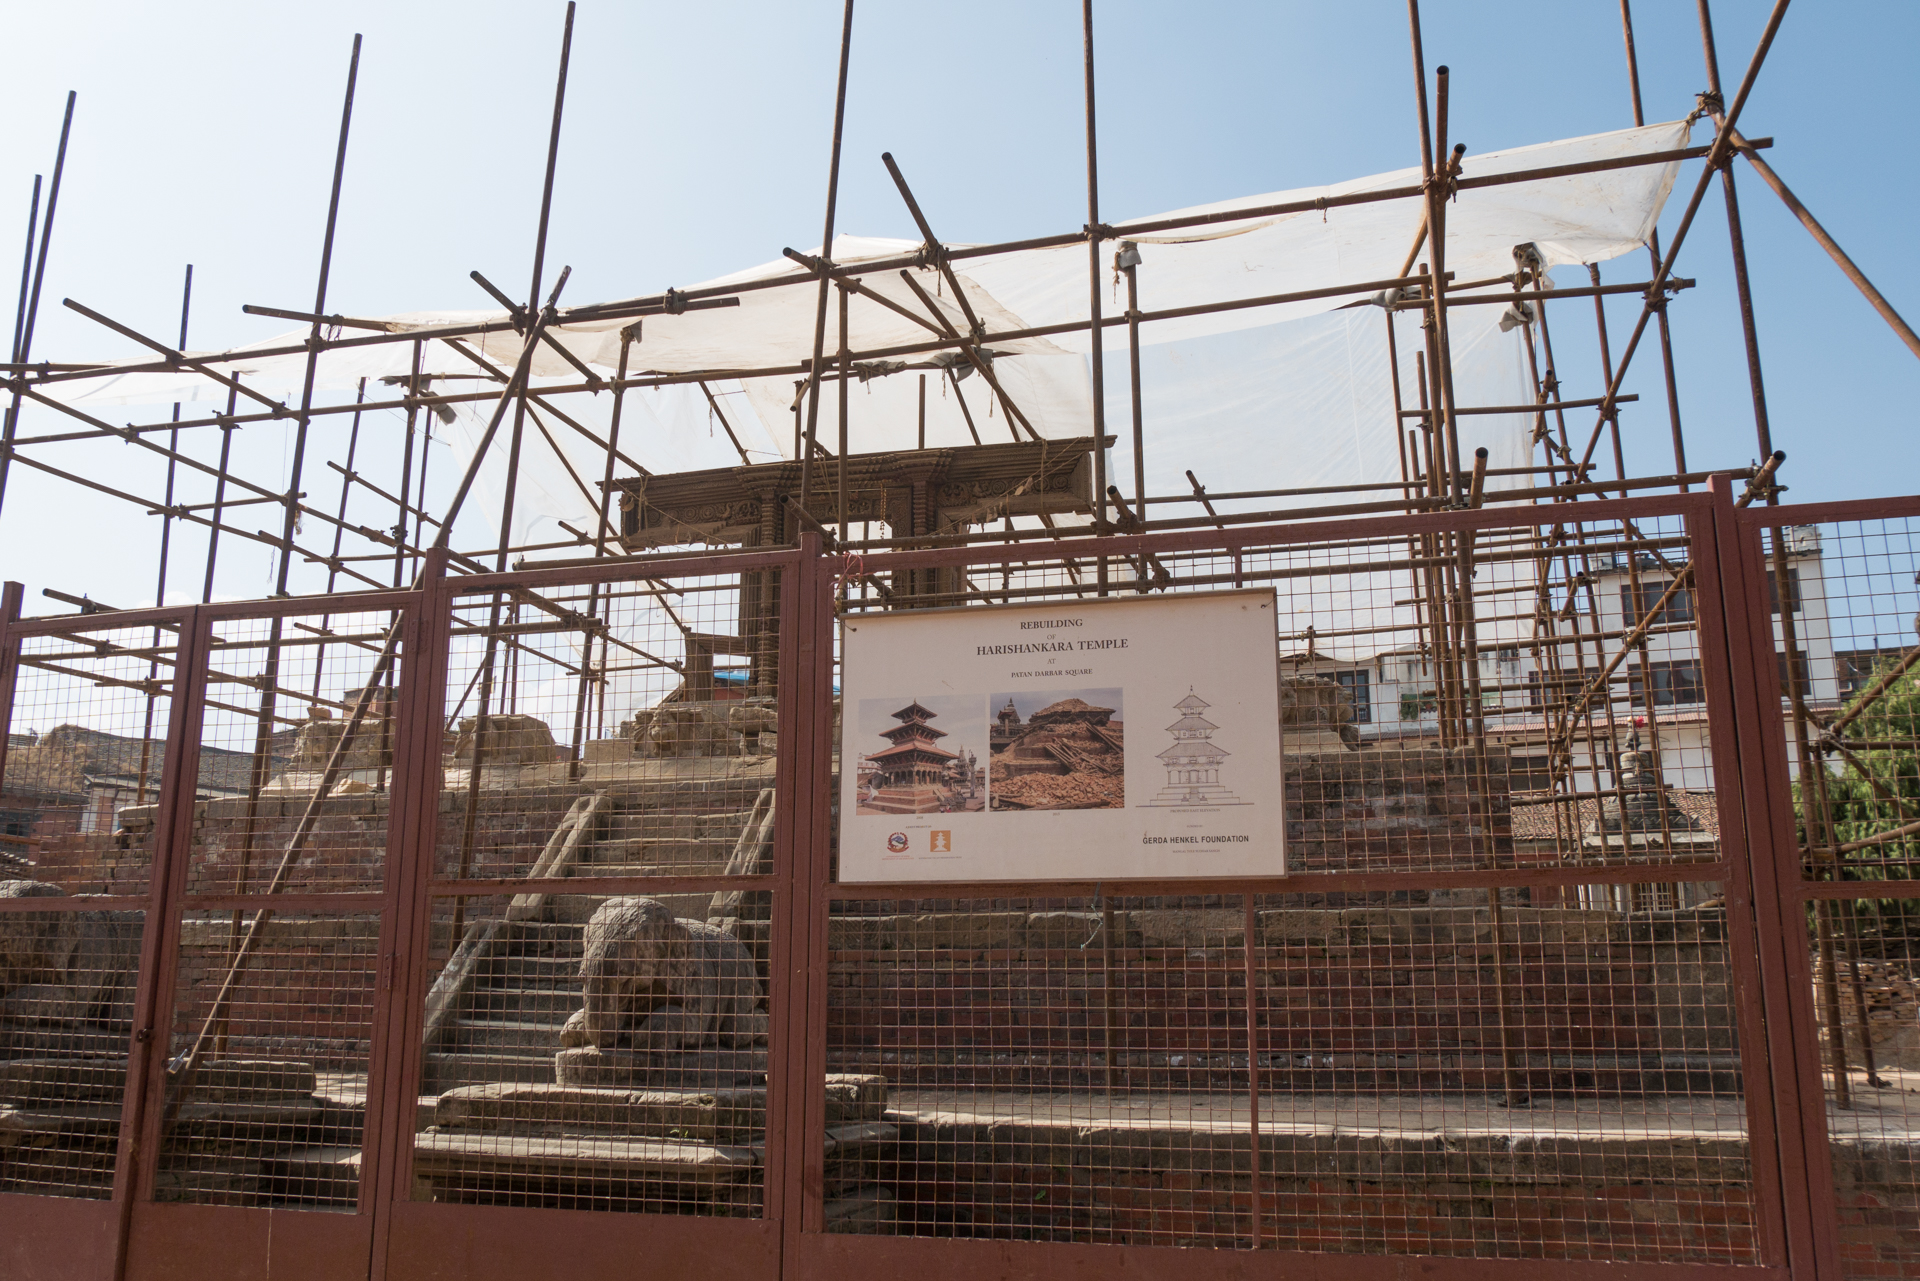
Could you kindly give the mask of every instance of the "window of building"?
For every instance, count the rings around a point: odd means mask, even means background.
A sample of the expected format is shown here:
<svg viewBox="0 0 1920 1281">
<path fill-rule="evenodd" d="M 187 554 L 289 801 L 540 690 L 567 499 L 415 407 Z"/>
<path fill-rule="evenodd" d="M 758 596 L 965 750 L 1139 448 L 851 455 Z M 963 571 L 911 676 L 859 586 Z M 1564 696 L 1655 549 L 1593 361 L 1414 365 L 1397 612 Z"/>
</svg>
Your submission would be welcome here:
<svg viewBox="0 0 1920 1281">
<path fill-rule="evenodd" d="M 1637 606 L 1632 583 L 1623 584 L 1620 590 L 1621 605 L 1626 627 L 1633 627 L 1659 601 L 1670 585 L 1670 580 L 1644 581 L 1640 585 Z M 1655 627 L 1690 623 L 1694 616 L 1691 589 L 1683 587 L 1673 593 L 1648 625 Z"/>
<path fill-rule="evenodd" d="M 1793 656 L 1793 674 L 1796 679 L 1803 697 L 1809 697 L 1811 693 L 1811 672 L 1805 652 L 1796 650 Z M 1790 697 L 1788 659 L 1784 652 L 1776 651 L 1777 672 L 1781 697 Z"/>
<path fill-rule="evenodd" d="M 1787 567 L 1788 590 L 1792 613 L 1798 614 L 1803 612 L 1803 604 L 1797 567 Z M 1770 612 L 1774 615 L 1780 614 L 1779 583 L 1770 565 L 1766 572 L 1770 608 Z"/>
<path fill-rule="evenodd" d="M 1364 724 L 1371 722 L 1370 674 L 1366 669 L 1336 670 L 1334 677 L 1337 683 L 1346 688 L 1351 698 L 1354 722 Z"/>
<path fill-rule="evenodd" d="M 1861 650 L 1840 652 L 1836 656 L 1836 662 L 1840 697 L 1843 702 L 1849 700 L 1872 683 L 1879 673 L 1899 660 L 1902 652 L 1895 650 Z"/>
<path fill-rule="evenodd" d="M 1705 701 L 1700 666 L 1697 659 L 1648 663 L 1645 679 L 1652 683 L 1654 706 L 1695 704 Z M 1629 675 L 1629 695 L 1631 706 L 1645 706 L 1645 693 L 1642 676 L 1636 663 Z"/>
<path fill-rule="evenodd" d="M 1402 721 L 1417 721 L 1423 716 L 1436 714 L 1437 710 L 1437 692 L 1432 689 L 1417 690 L 1403 689 L 1400 694 L 1399 714 Z"/>
</svg>

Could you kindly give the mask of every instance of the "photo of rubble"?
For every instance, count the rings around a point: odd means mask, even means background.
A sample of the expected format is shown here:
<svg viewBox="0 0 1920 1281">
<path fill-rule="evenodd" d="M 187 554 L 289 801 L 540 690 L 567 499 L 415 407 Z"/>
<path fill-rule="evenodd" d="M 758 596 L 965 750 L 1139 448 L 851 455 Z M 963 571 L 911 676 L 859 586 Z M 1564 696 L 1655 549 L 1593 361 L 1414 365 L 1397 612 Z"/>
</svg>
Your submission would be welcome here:
<svg viewBox="0 0 1920 1281">
<path fill-rule="evenodd" d="M 1116 688 L 997 693 L 991 697 L 990 754 L 988 808 L 993 812 L 1119 808 L 1125 805 L 1125 764 L 1122 690 Z"/>
<path fill-rule="evenodd" d="M 985 736 L 985 722 L 977 698 L 948 695 L 919 698 L 905 696 L 862 700 L 849 745 L 857 752 L 856 813 L 862 815 L 917 814 L 975 811 L 983 809 L 985 786 L 979 751 Z"/>
</svg>

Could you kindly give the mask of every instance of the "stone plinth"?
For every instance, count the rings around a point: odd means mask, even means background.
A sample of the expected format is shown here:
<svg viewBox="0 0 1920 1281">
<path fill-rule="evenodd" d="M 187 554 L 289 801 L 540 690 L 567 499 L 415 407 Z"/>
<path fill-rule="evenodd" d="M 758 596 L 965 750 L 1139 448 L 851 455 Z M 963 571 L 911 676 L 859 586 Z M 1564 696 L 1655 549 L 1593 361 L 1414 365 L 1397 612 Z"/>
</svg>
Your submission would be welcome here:
<svg viewBox="0 0 1920 1281">
<path fill-rule="evenodd" d="M 464 1087 L 442 1094 L 435 1103 L 431 1123 L 414 1143 L 415 1198 L 478 1204 L 526 1204 L 655 1210 L 737 1216 L 757 1213 L 763 1184 L 767 1103 L 764 1087 L 721 1089 L 658 1087 L 643 1089 L 505 1084 Z M 824 1182 L 830 1231 L 883 1231 L 893 1220 L 893 1195 L 877 1184 L 878 1165 L 892 1152 L 899 1130 L 886 1119 L 887 1090 L 884 1078 L 868 1075 L 829 1076 L 825 1083 L 826 1120 Z M 681 1065 L 677 1070 L 695 1075 L 708 1069 Z"/>
<path fill-rule="evenodd" d="M 768 1056 L 764 1048 L 745 1050 L 720 1049 L 658 1053 L 585 1047 L 561 1050 L 555 1057 L 556 1081 L 563 1086 L 634 1089 L 714 1090 L 764 1084 Z"/>
</svg>

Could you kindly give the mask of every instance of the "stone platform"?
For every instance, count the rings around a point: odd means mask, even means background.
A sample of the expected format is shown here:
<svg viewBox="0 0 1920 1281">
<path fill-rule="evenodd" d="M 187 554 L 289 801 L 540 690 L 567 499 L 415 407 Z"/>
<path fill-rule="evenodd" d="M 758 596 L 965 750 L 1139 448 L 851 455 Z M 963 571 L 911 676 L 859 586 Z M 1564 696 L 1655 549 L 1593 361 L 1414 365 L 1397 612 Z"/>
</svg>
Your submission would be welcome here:
<svg viewBox="0 0 1920 1281">
<path fill-rule="evenodd" d="M 162 1154 L 154 1195 L 160 1200 L 190 1199 L 202 1203 L 255 1204 L 286 1192 L 286 1172 L 280 1164 L 288 1153 L 320 1143 L 350 1140 L 357 1146 L 365 1110 L 321 1094 L 314 1069 L 304 1063 L 246 1060 L 209 1060 L 200 1067 L 191 1093 L 176 1111 Z M 0 1061 L 0 1190 L 103 1196 L 111 1186 L 126 1079 L 125 1058 L 114 1056 L 54 1055 Z"/>
<path fill-rule="evenodd" d="M 872 799 L 859 799 L 858 806 L 861 811 L 901 815 L 914 815 L 938 812 L 946 796 L 940 789 L 930 785 L 899 786 L 880 789 Z"/>
<path fill-rule="evenodd" d="M 1512 1256 L 1618 1262 L 1756 1262 L 1757 1252 L 1752 1165 L 1744 1102 L 1739 1096 L 1561 1100 L 1508 1109 L 1486 1095 L 1262 1096 L 1257 1132 L 1245 1093 L 1122 1092 L 1113 1094 L 971 1090 L 894 1091 L 886 1117 L 900 1132 L 887 1179 L 896 1196 L 894 1234 L 1142 1245 L 1261 1245 L 1269 1249 Z M 1886 1090 L 1857 1086 L 1852 1110 L 1830 1110 L 1831 1158 L 1842 1201 L 1842 1233 L 1919 1257 L 1920 1109 L 1909 1110 L 1920 1073 L 1892 1072 Z"/>
<path fill-rule="evenodd" d="M 686 1051 L 659 1054 L 618 1050 L 605 1051 L 590 1047 L 561 1050 L 554 1058 L 556 1082 L 559 1086 L 691 1090 L 719 1090 L 764 1084 L 768 1058 L 765 1048 Z"/>
<path fill-rule="evenodd" d="M 443 1093 L 434 1103 L 430 1123 L 414 1140 L 414 1199 L 458 1202 L 752 1216 L 759 1212 L 765 1167 L 766 1095 L 763 1085 L 730 1089 L 601 1087 L 533 1084 L 469 1086 Z M 876 1230 L 891 1222 L 892 1194 L 876 1182 L 881 1158 L 893 1148 L 899 1129 L 885 1118 L 888 1095 L 883 1077 L 841 1076 L 827 1078 L 825 1187 L 829 1222 L 845 1230 Z M 712 1074 L 712 1069 L 682 1064 L 656 1073 Z M 600 1064 L 609 1076 L 616 1065 Z"/>
</svg>

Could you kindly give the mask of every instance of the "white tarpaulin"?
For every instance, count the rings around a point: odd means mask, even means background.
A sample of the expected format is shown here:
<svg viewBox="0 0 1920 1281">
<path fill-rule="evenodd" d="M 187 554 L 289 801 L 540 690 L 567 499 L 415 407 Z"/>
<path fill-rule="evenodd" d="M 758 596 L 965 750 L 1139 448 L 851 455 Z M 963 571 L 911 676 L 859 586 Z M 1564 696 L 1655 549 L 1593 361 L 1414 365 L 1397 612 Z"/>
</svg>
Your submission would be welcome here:
<svg viewBox="0 0 1920 1281">
<path fill-rule="evenodd" d="M 1188 468 L 1213 491 L 1384 482 L 1401 476 L 1383 312 L 1348 295 L 1150 323 L 1142 327 L 1142 410 L 1149 494 L 1185 493 Z M 1217 224 L 1140 239 L 1140 305 L 1147 311 L 1338 286 L 1396 276 L 1421 222 L 1422 201 L 1409 198 Z M 796 374 L 740 378 L 743 371 L 803 366 L 812 356 L 818 293 L 804 269 L 783 258 L 698 287 L 786 277 L 805 283 L 738 294 L 740 306 L 646 317 L 629 355 L 629 374 L 714 372 L 708 386 L 754 462 L 793 455 Z M 1675 162 L 1465 190 L 1448 207 L 1446 264 L 1459 282 L 1511 273 L 1514 246 L 1532 242 L 1548 266 L 1608 260 L 1646 243 L 1678 171 Z M 921 377 L 926 376 L 927 443 L 943 446 L 981 440 L 1013 439 L 1006 413 L 977 374 L 953 387 L 939 368 L 868 372 L 848 387 L 849 446 L 855 453 L 914 445 Z M 1087 253 L 1083 245 L 955 260 L 970 307 L 992 333 L 1088 321 Z M 995 377 L 1040 435 L 1055 438 L 1090 434 L 1092 418 L 1085 329 L 991 344 Z M 620 448 L 651 471 L 734 465 L 741 459 L 698 385 L 628 392 Z M 1530 403 L 1522 331 L 1499 332 L 1499 306 L 1458 307 L 1449 316 L 1458 404 Z M 520 454 L 515 541 L 555 535 L 554 520 L 590 526 L 595 504 L 531 424 Z M 1688 126 L 1676 122 L 1466 157 L 1467 178 L 1672 150 L 1687 144 Z M 119 374 L 51 385 L 47 394 L 78 407 L 225 400 L 226 390 L 195 374 Z M 315 387 L 330 394 L 410 371 L 412 344 L 392 343 L 324 352 Z M 1107 430 L 1121 440 L 1108 471 L 1125 492 L 1133 490 L 1125 330 L 1106 330 Z M 855 351 L 929 343 L 934 333 L 889 309 L 856 295 L 848 306 L 848 342 Z M 1462 448 L 1489 447 L 1494 468 L 1525 465 L 1531 449 L 1525 415 L 1462 417 Z M 297 398 L 306 371 L 305 354 L 249 358 L 242 351 L 223 366 L 268 396 Z M 1228 211 L 1418 184 L 1419 170 L 1409 169 L 1320 188 L 1262 194 L 1195 210 Z M 580 358 L 610 373 L 619 359 L 619 322 L 560 329 L 558 339 Z M 554 443 L 588 489 L 603 477 L 604 451 L 536 409 Z M 845 266 L 914 252 L 911 242 L 840 237 L 831 256 Z M 491 405 L 462 406 L 448 435 L 462 464 L 470 459 Z M 480 470 L 478 497 L 496 513 L 507 466 L 504 432 Z M 918 315 L 926 306 L 896 271 L 861 277 L 863 284 Z M 944 319 L 963 332 L 968 322 L 937 272 L 913 273 Z M 519 356 L 520 337 L 504 330 L 471 340 L 472 347 L 503 370 Z M 1416 316 L 1398 319 L 1403 400 L 1418 403 L 1409 353 L 1420 344 Z M 473 360 L 434 340 L 423 355 L 428 373 L 476 373 Z M 385 318 L 404 329 L 500 317 L 501 312 L 428 312 Z M 566 412 L 604 433 L 611 396 L 567 397 Z M 568 362 L 543 349 L 533 364 L 534 383 L 579 383 Z M 821 391 L 819 439 L 837 449 L 839 387 Z M 826 352 L 839 347 L 837 304 L 829 302 Z M 1152 515 L 1199 515 L 1199 508 L 1168 504 Z M 301 331 L 258 346 L 298 345 Z M 1104 279 L 1113 315 L 1125 304 Z M 459 382 L 439 390 L 479 390 L 485 383 Z"/>
</svg>

